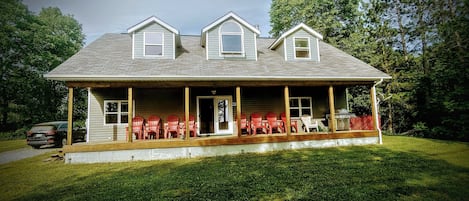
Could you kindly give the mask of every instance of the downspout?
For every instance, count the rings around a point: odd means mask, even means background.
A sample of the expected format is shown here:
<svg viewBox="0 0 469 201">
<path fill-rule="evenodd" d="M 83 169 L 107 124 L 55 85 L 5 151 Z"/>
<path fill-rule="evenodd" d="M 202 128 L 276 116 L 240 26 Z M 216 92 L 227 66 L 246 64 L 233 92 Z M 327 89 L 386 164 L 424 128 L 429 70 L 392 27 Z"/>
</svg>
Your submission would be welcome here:
<svg viewBox="0 0 469 201">
<path fill-rule="evenodd" d="M 374 91 L 374 99 L 373 103 L 376 109 L 376 114 L 374 115 L 375 117 L 376 127 L 378 131 L 379 135 L 379 144 L 383 144 L 382 137 L 382 133 L 379 122 L 379 115 L 378 117 L 379 112 L 379 108 L 376 99 L 377 101 L 376 92 L 376 86 L 382 83 L 383 82 L 383 78 L 381 78 L 380 81 L 376 82 L 373 86 L 372 90 Z"/>
</svg>

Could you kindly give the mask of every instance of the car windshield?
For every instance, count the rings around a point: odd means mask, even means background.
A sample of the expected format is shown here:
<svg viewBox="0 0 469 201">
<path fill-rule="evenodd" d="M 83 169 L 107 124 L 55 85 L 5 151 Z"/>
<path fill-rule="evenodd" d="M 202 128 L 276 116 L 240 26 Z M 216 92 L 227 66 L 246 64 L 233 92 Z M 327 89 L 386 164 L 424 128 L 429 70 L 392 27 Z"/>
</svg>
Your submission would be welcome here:
<svg viewBox="0 0 469 201">
<path fill-rule="evenodd" d="M 31 132 L 34 133 L 35 133 L 47 132 L 54 129 L 54 126 L 50 125 L 46 125 L 42 126 L 34 126 L 31 128 Z"/>
</svg>

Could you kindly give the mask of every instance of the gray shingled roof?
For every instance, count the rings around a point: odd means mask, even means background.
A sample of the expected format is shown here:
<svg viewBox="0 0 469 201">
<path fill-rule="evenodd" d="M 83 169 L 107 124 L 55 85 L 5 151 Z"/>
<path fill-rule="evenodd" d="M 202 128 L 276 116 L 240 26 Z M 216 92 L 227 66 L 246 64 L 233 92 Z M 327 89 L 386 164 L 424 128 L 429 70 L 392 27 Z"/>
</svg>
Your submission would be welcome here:
<svg viewBox="0 0 469 201">
<path fill-rule="evenodd" d="M 131 37 L 126 34 L 105 34 L 70 58 L 52 71 L 45 75 L 48 79 L 67 81 L 209 81 L 227 81 L 231 80 L 236 81 L 261 80 L 310 81 L 373 81 L 390 78 L 388 75 L 332 46 L 323 42 L 319 43 L 321 62 L 305 61 L 285 61 L 283 55 L 268 48 L 276 39 L 257 38 L 258 61 L 230 60 L 206 60 L 205 49 L 200 46 L 200 36 L 181 36 L 182 52 L 175 60 L 140 59 L 132 59 L 132 45 Z"/>
</svg>

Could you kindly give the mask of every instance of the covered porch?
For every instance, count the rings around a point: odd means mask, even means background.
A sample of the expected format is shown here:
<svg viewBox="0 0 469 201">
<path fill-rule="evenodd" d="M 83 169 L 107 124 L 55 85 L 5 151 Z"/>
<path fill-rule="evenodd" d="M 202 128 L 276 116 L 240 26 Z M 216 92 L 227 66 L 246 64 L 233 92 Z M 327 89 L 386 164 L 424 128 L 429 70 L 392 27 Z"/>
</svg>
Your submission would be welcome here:
<svg viewBox="0 0 469 201">
<path fill-rule="evenodd" d="M 64 148 L 68 162 L 86 162 L 96 158 L 102 158 L 97 161 L 104 161 L 110 156 L 115 156 L 113 161 L 150 160 L 217 155 L 250 152 L 259 152 L 286 149 L 372 144 L 381 143 L 381 138 L 378 123 L 375 90 L 375 82 L 339 81 L 334 82 L 328 81 L 275 82 L 267 81 L 247 82 L 249 81 L 225 82 L 205 81 L 185 82 L 67 82 L 69 87 L 68 116 L 69 125 L 72 125 L 73 97 L 73 89 L 77 87 L 88 88 L 89 96 L 98 96 L 95 94 L 113 94 L 96 102 L 108 99 L 121 99 L 124 95 L 128 109 L 120 124 L 106 125 L 106 118 L 97 117 L 104 121 L 104 127 L 113 127 L 106 136 L 111 136 L 111 140 L 90 140 L 90 136 L 96 135 L 97 131 L 90 129 L 94 117 L 88 117 L 88 143 L 72 144 L 70 140 Z M 342 99 L 344 95 L 336 91 L 345 91 L 346 86 L 365 85 L 370 87 L 370 106 L 372 110 L 372 129 L 354 129 L 350 124 L 349 116 L 344 120 L 341 110 L 347 107 L 342 103 L 336 103 L 338 98 Z M 162 121 L 160 132 L 165 133 L 166 118 L 170 113 L 178 116 L 181 125 L 189 125 L 190 116 L 195 116 L 197 127 L 197 135 L 191 134 L 191 129 L 182 129 L 180 137 L 165 138 L 163 134 L 157 139 L 141 138 L 125 130 L 133 126 L 133 117 L 140 116 L 147 118 L 151 115 L 158 115 Z M 247 116 L 248 125 L 252 124 L 250 116 L 254 113 L 261 114 L 265 130 L 255 134 L 244 129 L 243 116 Z M 274 113 L 279 122 L 285 129 L 280 129 L 276 132 L 267 131 L 269 126 L 265 115 L 269 112 Z M 300 117 L 311 115 L 311 120 L 318 121 L 316 129 L 306 130 Z M 203 116 L 212 113 L 212 122 Z M 102 102 L 100 110 L 106 110 Z M 302 101 L 310 106 L 301 106 Z M 118 91 L 117 95 L 110 91 Z M 88 115 L 92 114 L 89 107 Z M 283 122 L 281 114 L 285 117 Z"/>
</svg>

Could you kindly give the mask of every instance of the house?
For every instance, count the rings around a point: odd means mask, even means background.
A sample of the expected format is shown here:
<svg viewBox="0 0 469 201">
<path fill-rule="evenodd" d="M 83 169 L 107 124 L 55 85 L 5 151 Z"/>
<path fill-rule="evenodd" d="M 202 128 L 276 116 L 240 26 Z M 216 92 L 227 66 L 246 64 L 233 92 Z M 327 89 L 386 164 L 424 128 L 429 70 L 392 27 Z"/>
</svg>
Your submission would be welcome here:
<svg viewBox="0 0 469 201">
<path fill-rule="evenodd" d="M 390 79 L 388 75 L 332 46 L 322 41 L 323 36 L 304 24 L 299 24 L 275 39 L 259 37 L 260 31 L 232 11 L 202 28 L 200 36 L 182 36 L 176 28 L 153 16 L 129 28 L 126 34 L 105 34 L 46 75 L 47 79 L 64 81 L 69 89 L 69 122 L 72 122 L 73 100 L 73 88 L 88 88 L 88 99 L 87 144 L 69 144 L 63 148 L 68 162 L 95 162 L 162 159 L 184 157 L 191 157 L 297 148 L 380 143 L 380 132 L 378 127 L 375 88 L 383 79 Z M 364 84 L 370 88 L 370 106 L 373 112 L 373 126 L 371 130 L 350 130 L 346 95 L 347 87 Z M 133 116 L 139 116 L 147 119 L 153 115 L 160 117 L 162 121 L 159 139 L 151 140 L 127 131 L 133 126 Z M 274 134 L 253 135 L 252 128 L 244 129 L 244 121 L 250 126 L 250 114 L 261 114 L 263 127 L 269 125 L 264 115 L 269 112 L 275 113 L 284 129 Z M 188 129 L 182 130 L 178 138 L 170 133 L 166 135 L 167 118 L 172 115 L 179 118 L 179 125 L 189 125 L 190 117 L 194 117 L 197 137 Z M 304 130 L 300 117 L 310 115 L 317 126 L 315 130 Z M 285 120 L 280 121 L 282 112 Z M 266 132 L 266 127 L 258 132 Z"/>
</svg>

